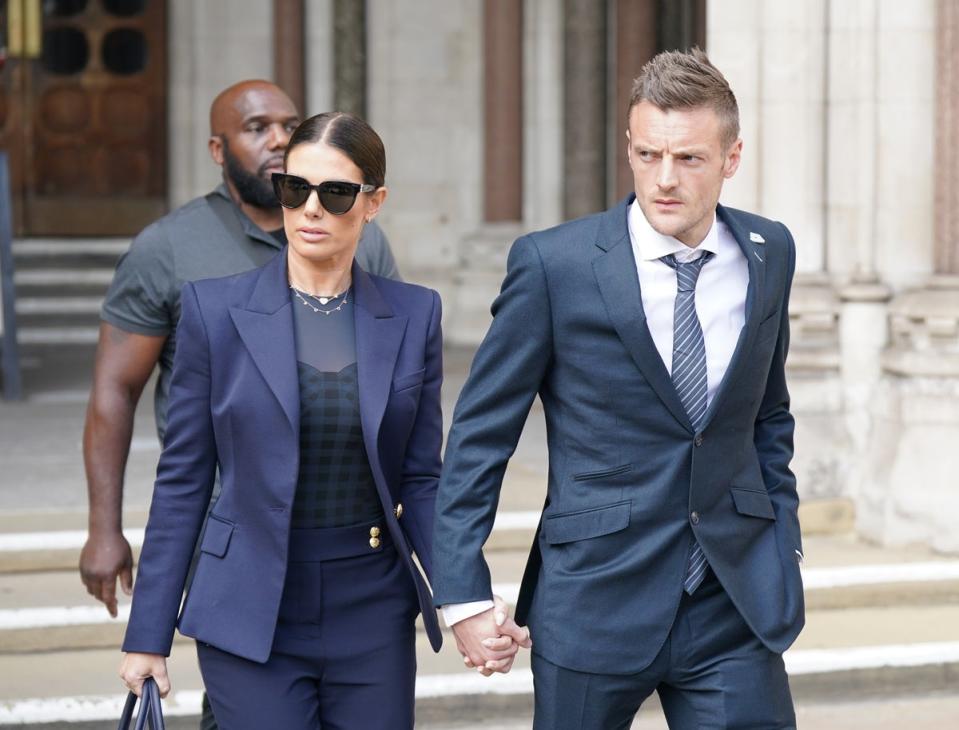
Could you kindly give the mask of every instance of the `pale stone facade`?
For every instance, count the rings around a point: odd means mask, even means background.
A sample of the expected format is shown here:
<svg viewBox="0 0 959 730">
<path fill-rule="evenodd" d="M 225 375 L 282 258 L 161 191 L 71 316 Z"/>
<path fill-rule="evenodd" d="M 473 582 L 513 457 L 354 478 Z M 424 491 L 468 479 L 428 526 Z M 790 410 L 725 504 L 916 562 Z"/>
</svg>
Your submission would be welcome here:
<svg viewBox="0 0 959 730">
<path fill-rule="evenodd" d="M 803 498 L 847 498 L 855 505 L 859 530 L 867 537 L 890 544 L 918 540 L 959 553 L 959 533 L 951 528 L 951 516 L 959 507 L 959 217 L 959 175 L 944 176 L 935 166 L 959 160 L 959 106 L 959 14 L 947 0 L 809 0 L 773 3 L 762 0 L 714 0 L 707 5 L 707 51 L 735 89 L 742 109 L 743 166 L 724 191 L 723 202 L 781 220 L 792 229 L 799 249 L 791 312 L 793 339 L 789 367 L 797 424 L 797 471 Z M 437 0 L 368 0 L 368 116 L 387 144 L 390 197 L 381 217 L 407 277 L 439 288 L 446 304 L 446 338 L 455 343 L 477 343 L 489 321 L 488 307 L 502 279 L 508 245 L 518 234 L 562 221 L 564 3 L 560 0 L 524 0 L 523 61 L 523 210 L 520 222 L 488 224 L 483 221 L 483 84 L 482 3 L 450 3 Z M 272 41 L 269 5 L 251 0 L 172 1 L 171 98 L 171 201 L 177 203 L 210 189 L 217 172 L 206 158 L 206 109 L 215 92 L 235 79 L 271 75 Z M 307 113 L 325 110 L 332 100 L 331 0 L 307 0 Z"/>
</svg>

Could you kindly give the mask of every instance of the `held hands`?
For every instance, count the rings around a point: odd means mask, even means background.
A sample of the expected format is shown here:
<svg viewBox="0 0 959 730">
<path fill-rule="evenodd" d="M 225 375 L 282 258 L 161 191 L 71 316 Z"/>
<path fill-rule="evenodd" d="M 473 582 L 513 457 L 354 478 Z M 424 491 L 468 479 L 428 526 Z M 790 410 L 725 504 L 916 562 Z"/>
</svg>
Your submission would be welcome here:
<svg viewBox="0 0 959 730">
<path fill-rule="evenodd" d="M 494 607 L 474 616 L 462 620 L 453 625 L 452 629 L 456 638 L 457 648 L 463 656 L 465 665 L 488 677 L 495 672 L 504 673 L 509 672 L 519 648 L 531 648 L 532 643 L 528 629 L 517 625 L 513 619 L 509 617 L 507 604 L 500 596 L 494 596 Z"/>
<path fill-rule="evenodd" d="M 86 587 L 89 594 L 104 604 L 112 617 L 117 618 L 116 582 L 119 577 L 121 588 L 126 595 L 132 595 L 133 578 L 132 571 L 133 561 L 131 547 L 120 531 L 112 533 L 100 534 L 91 532 L 81 552 L 79 567 L 82 581 Z"/>
<path fill-rule="evenodd" d="M 155 680 L 161 698 L 165 698 L 171 690 L 171 684 L 167 672 L 166 659 L 163 655 L 146 653 L 131 652 L 125 654 L 120 664 L 119 675 L 126 687 L 140 697 L 144 679 L 151 676 Z"/>
</svg>

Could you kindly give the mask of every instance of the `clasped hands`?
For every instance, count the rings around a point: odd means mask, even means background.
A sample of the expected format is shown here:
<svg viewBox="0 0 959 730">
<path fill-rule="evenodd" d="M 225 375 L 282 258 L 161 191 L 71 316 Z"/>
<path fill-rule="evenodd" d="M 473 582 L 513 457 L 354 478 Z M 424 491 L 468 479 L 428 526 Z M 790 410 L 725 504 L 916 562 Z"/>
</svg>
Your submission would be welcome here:
<svg viewBox="0 0 959 730">
<path fill-rule="evenodd" d="M 457 648 L 463 657 L 466 667 L 476 668 L 479 673 L 487 677 L 495 673 L 509 673 L 519 648 L 531 648 L 532 642 L 528 629 L 520 626 L 508 615 L 508 607 L 505 601 L 498 596 L 494 596 L 494 607 L 457 622 L 451 627 L 456 639 Z"/>
</svg>

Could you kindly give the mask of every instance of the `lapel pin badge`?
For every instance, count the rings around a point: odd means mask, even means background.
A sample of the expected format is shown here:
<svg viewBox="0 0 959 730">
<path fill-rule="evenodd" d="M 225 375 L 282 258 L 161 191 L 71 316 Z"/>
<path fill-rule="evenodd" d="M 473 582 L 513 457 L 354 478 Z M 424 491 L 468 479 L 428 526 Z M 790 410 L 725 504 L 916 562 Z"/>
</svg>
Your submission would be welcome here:
<svg viewBox="0 0 959 730">
<path fill-rule="evenodd" d="M 752 242 L 760 244 L 765 244 L 765 239 L 761 235 L 755 232 L 750 232 L 749 237 Z"/>
</svg>

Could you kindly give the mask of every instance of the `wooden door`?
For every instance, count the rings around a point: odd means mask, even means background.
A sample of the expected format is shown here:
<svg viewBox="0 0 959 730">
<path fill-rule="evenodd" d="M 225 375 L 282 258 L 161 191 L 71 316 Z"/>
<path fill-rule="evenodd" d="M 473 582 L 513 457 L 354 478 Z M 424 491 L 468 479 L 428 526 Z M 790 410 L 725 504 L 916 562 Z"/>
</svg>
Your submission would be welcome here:
<svg viewBox="0 0 959 730">
<path fill-rule="evenodd" d="M 166 101 L 166 0 L 0 0 L 7 32 L 7 60 L 0 75 L 0 130 L 0 144 L 20 157 L 12 164 L 16 226 L 18 235 L 117 235 L 134 233 L 165 211 L 167 186 Z"/>
</svg>

